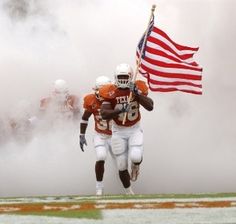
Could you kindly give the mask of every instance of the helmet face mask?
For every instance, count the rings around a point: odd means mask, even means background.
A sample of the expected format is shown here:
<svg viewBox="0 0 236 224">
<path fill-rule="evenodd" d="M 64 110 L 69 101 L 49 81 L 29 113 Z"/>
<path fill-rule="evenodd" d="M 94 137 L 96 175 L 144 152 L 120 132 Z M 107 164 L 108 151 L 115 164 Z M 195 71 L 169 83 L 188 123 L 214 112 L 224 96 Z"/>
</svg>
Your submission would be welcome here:
<svg viewBox="0 0 236 224">
<path fill-rule="evenodd" d="M 105 76 L 100 76 L 96 79 L 95 83 L 95 87 L 92 89 L 95 91 L 95 95 L 98 100 L 102 100 L 102 99 L 99 94 L 99 88 L 100 88 L 105 85 L 110 84 L 111 84 L 111 82 L 110 78 L 109 78 Z"/>
<path fill-rule="evenodd" d="M 127 74 L 128 75 L 123 75 L 123 74 L 121 75 L 116 75 L 115 81 L 118 88 L 129 88 L 129 87 L 131 80 L 131 75 Z"/>
<path fill-rule="evenodd" d="M 118 88 L 129 88 L 130 84 L 131 80 L 132 82 L 133 75 L 133 71 L 130 65 L 126 64 L 121 64 L 117 66 L 115 74 L 115 83 Z"/>
</svg>

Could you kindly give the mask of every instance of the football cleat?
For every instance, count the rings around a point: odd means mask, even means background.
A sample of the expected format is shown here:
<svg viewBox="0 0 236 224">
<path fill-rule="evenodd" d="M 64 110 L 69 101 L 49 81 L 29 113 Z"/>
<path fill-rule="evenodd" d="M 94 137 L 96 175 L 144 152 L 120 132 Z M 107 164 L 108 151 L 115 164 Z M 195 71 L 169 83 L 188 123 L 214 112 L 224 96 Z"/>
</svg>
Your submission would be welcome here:
<svg viewBox="0 0 236 224">
<path fill-rule="evenodd" d="M 132 164 L 131 166 L 131 170 L 130 179 L 132 181 L 136 181 L 139 174 L 139 165 Z"/>
<path fill-rule="evenodd" d="M 134 193 L 131 187 L 127 187 L 129 188 L 125 188 L 125 194 L 128 195 L 134 195 Z"/>
<path fill-rule="evenodd" d="M 96 196 L 102 196 L 103 194 L 103 190 L 104 186 L 103 188 L 103 183 L 98 181 L 96 183 Z"/>
<path fill-rule="evenodd" d="M 100 189 L 96 189 L 96 196 L 102 196 L 103 194 L 103 189 L 101 187 Z"/>
</svg>

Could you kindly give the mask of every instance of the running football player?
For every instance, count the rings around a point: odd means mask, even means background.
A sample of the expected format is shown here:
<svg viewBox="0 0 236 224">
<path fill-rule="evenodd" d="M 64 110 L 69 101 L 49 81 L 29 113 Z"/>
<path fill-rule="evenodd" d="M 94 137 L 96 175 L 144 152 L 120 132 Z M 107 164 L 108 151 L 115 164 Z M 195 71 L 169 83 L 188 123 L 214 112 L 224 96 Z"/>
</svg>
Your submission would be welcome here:
<svg viewBox="0 0 236 224">
<path fill-rule="evenodd" d="M 116 159 L 119 172 L 119 176 L 125 190 L 126 194 L 134 194 L 132 189 L 130 180 L 136 181 L 139 173 L 139 167 L 143 158 L 143 132 L 140 125 L 141 114 L 140 113 L 140 106 L 144 107 L 145 109 L 149 111 L 153 110 L 153 103 L 152 99 L 148 97 L 148 88 L 144 81 L 138 80 L 132 83 L 133 75 L 133 71 L 130 65 L 126 64 L 121 64 L 117 66 L 115 74 L 115 84 L 106 85 L 99 89 L 99 93 L 103 100 L 101 108 L 101 114 L 103 119 L 113 119 L 112 136 L 111 142 L 112 146 L 112 151 Z M 130 157 L 131 165 L 131 175 L 128 171 L 129 159 Z M 131 91 L 133 96 L 128 104 L 128 99 Z M 124 125 L 123 120 L 126 112 L 127 116 Z"/>
<path fill-rule="evenodd" d="M 96 79 L 95 89 L 94 87 L 94 93 L 89 94 L 84 97 L 84 111 L 82 116 L 82 120 L 80 124 L 80 146 L 82 151 L 84 151 L 84 145 L 87 145 L 87 142 L 85 136 L 89 118 L 93 115 L 95 123 L 94 145 L 96 153 L 95 173 L 96 175 L 96 195 L 102 195 L 104 187 L 103 181 L 104 171 L 104 167 L 105 161 L 107 157 L 108 151 L 111 151 L 111 133 L 112 135 L 111 126 L 111 120 L 106 120 L 102 119 L 100 112 L 102 102 L 102 98 L 100 96 L 98 90 L 104 85 L 112 83 L 109 78 L 105 76 L 101 76 Z"/>
</svg>

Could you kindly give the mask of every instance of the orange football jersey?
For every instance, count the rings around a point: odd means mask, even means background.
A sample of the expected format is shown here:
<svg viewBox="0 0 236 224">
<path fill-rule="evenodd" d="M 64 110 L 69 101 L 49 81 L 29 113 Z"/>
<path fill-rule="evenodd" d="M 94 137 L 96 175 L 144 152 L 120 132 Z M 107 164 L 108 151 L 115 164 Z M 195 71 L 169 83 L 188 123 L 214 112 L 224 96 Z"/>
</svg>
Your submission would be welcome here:
<svg viewBox="0 0 236 224">
<path fill-rule="evenodd" d="M 94 115 L 95 126 L 95 130 L 99 133 L 110 135 L 112 134 L 111 127 L 111 120 L 103 120 L 100 113 L 101 105 L 101 101 L 100 101 L 96 98 L 95 94 L 89 94 L 84 97 L 84 103 L 83 105 L 84 109 L 88 111 Z"/>
<path fill-rule="evenodd" d="M 129 94 L 130 96 L 130 91 L 127 87 L 127 89 L 116 88 L 118 87 L 113 84 L 109 84 L 100 88 L 99 92 L 100 96 L 104 99 L 104 101 L 110 102 L 113 109 L 117 108 L 121 109 L 123 106 L 123 104 L 128 102 Z M 118 117 L 114 118 L 113 119 L 116 124 L 122 126 L 131 126 L 138 122 L 141 118 L 140 111 L 139 112 L 140 105 L 138 101 L 137 97 L 133 96 L 131 99 L 130 104 L 131 108 L 127 115 L 125 124 L 122 124 L 124 116 L 125 113 L 120 113 Z M 135 83 L 139 91 L 144 95 L 148 95 L 148 88 L 145 82 L 141 81 L 142 80 L 137 80 Z"/>
<path fill-rule="evenodd" d="M 41 99 L 40 104 L 40 110 L 43 111 L 49 111 L 53 113 L 59 114 L 63 114 L 68 118 L 78 114 L 79 112 L 78 97 L 75 95 L 69 95 L 66 100 L 65 102 L 59 102 L 55 101 L 53 97 L 49 97 Z"/>
</svg>

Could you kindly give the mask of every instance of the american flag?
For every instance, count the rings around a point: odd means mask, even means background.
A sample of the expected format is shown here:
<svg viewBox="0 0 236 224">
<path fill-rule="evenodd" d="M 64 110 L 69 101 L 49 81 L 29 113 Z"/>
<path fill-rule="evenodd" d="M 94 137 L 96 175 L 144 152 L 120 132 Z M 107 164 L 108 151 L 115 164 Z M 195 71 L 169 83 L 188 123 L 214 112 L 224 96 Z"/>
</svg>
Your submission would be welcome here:
<svg viewBox="0 0 236 224">
<path fill-rule="evenodd" d="M 141 50 L 142 52 L 140 63 L 139 72 L 147 79 L 150 90 L 154 91 L 165 92 L 180 91 L 195 94 L 202 94 L 202 86 L 201 82 L 202 78 L 202 69 L 193 59 L 193 55 L 197 52 L 199 48 L 195 48 L 181 45 L 176 43 L 172 40 L 171 40 L 167 34 L 155 26 L 154 25 L 154 15 L 149 24 L 147 31 L 147 37 L 144 44 L 145 34 L 141 39 L 138 44 L 136 54 L 139 59 Z"/>
</svg>

